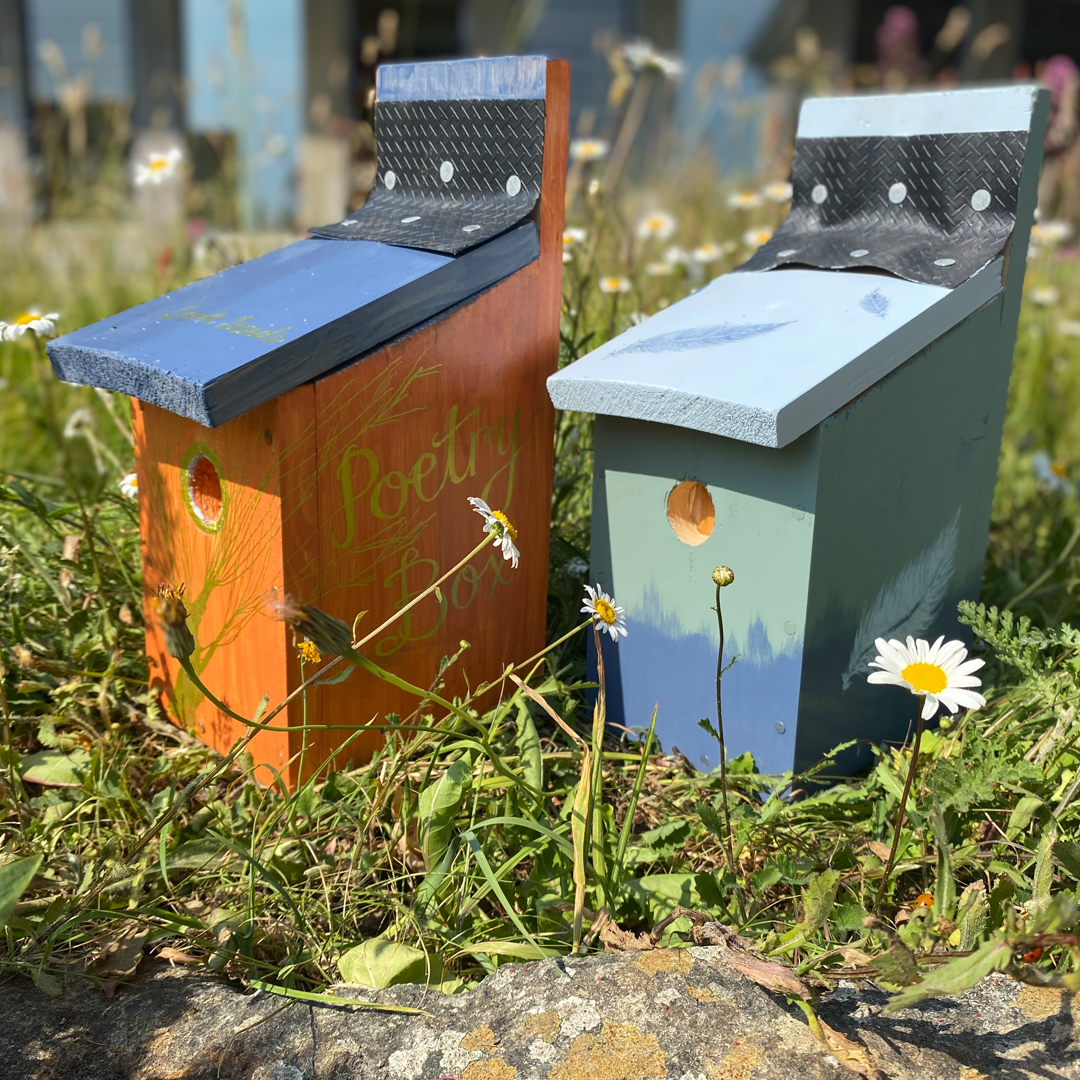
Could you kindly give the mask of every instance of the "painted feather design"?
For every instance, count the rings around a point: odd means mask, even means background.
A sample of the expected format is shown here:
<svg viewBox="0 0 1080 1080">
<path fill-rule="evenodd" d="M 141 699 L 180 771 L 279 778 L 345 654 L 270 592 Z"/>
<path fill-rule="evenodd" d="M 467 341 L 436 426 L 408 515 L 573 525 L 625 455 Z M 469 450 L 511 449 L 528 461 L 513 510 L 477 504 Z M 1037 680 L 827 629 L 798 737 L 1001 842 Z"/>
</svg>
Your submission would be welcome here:
<svg viewBox="0 0 1080 1080">
<path fill-rule="evenodd" d="M 863 298 L 860 303 L 860 307 L 871 314 L 883 319 L 887 314 L 889 310 L 890 304 L 888 297 L 883 294 L 880 289 L 875 289 Z"/>
<path fill-rule="evenodd" d="M 877 654 L 875 643 L 876 638 L 905 640 L 907 636 L 926 638 L 944 606 L 956 566 L 960 513 L 959 508 L 952 520 L 924 553 L 907 564 L 892 581 L 883 586 L 862 619 L 857 630 L 848 665 L 842 676 L 843 689 L 847 689 L 856 677 L 868 674 L 872 670 L 869 666 Z"/>
<path fill-rule="evenodd" d="M 745 340 L 771 332 L 791 323 L 785 322 L 753 324 L 733 324 L 727 323 L 715 326 L 690 327 L 642 339 L 614 351 L 612 355 L 624 353 L 655 353 L 697 350 Z"/>
</svg>

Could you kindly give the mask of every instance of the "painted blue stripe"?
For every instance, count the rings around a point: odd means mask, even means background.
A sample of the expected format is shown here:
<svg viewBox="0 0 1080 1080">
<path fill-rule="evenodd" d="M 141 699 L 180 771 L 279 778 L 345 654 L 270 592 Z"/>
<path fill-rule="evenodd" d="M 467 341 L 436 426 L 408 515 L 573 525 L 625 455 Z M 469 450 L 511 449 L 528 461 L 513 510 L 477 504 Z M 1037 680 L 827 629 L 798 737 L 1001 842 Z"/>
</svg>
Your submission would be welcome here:
<svg viewBox="0 0 1080 1080">
<path fill-rule="evenodd" d="M 383 65 L 377 70 L 377 98 L 382 101 L 450 100 L 496 99 L 502 100 L 543 99 L 546 93 L 546 58 L 542 56 L 515 56 L 420 63 L 406 63 Z"/>
</svg>

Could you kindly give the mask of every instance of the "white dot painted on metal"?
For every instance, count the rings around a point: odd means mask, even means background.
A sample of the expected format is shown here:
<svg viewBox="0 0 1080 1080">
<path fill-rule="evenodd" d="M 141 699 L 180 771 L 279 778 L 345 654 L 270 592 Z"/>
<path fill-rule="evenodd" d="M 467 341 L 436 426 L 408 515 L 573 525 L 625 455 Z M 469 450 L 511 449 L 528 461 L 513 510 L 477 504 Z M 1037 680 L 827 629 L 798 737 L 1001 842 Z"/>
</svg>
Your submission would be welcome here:
<svg viewBox="0 0 1080 1080">
<path fill-rule="evenodd" d="M 899 204 L 904 201 L 908 193 L 906 185 L 900 181 L 891 185 L 888 194 L 890 201 L 894 204 Z"/>
<path fill-rule="evenodd" d="M 785 249 L 778 252 L 777 255 L 778 258 L 786 258 L 797 253 L 797 249 Z"/>
<path fill-rule="evenodd" d="M 413 216 L 408 216 L 401 219 L 401 224 L 407 224 L 415 222 L 421 219 L 418 215 L 411 215 Z"/>
<path fill-rule="evenodd" d="M 443 161 L 440 166 L 439 173 L 440 177 L 444 183 L 449 183 L 452 179 L 454 175 L 454 165 L 449 161 Z"/>
<path fill-rule="evenodd" d="M 396 187 L 397 179 L 396 174 L 392 171 L 387 171 L 384 175 L 383 181 L 386 188 L 392 190 Z"/>
<path fill-rule="evenodd" d="M 786 726 L 782 721 L 777 721 L 774 725 L 774 729 L 777 733 L 783 735 L 786 731 Z"/>
<path fill-rule="evenodd" d="M 828 190 L 825 185 L 819 183 L 812 188 L 811 197 L 813 202 L 820 205 L 828 198 Z"/>
<path fill-rule="evenodd" d="M 860 258 L 865 256 L 869 253 L 867 249 L 856 249 L 849 252 L 850 257 L 855 258 Z"/>
<path fill-rule="evenodd" d="M 949 258 L 943 258 L 934 260 L 934 266 L 945 267 L 955 265 L 956 260 Z"/>
<path fill-rule="evenodd" d="M 974 192 L 971 198 L 971 207 L 978 212 L 984 211 L 990 206 L 991 198 L 989 191 L 980 188 Z"/>
<path fill-rule="evenodd" d="M 789 636 L 793 636 L 796 632 L 797 628 L 795 623 L 789 620 L 784 623 L 784 631 Z"/>
<path fill-rule="evenodd" d="M 469 233 L 477 231 L 482 227 L 479 225 L 473 224 L 462 227 L 462 231 Z"/>
<path fill-rule="evenodd" d="M 515 175 L 511 175 L 506 182 L 505 189 L 510 198 L 519 194 L 522 188 L 522 184 L 520 178 Z"/>
</svg>

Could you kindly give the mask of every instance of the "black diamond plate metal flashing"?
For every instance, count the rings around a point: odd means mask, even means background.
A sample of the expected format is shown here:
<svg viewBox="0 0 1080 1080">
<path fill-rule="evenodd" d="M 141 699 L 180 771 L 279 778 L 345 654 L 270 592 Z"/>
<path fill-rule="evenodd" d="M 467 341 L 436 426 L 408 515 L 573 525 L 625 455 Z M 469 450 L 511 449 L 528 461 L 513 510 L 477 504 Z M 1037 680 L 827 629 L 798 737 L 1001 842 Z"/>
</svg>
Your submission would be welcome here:
<svg viewBox="0 0 1080 1080">
<path fill-rule="evenodd" d="M 1015 226 L 1020 175 L 1027 142 L 1027 131 L 901 136 L 797 139 L 792 181 L 793 193 L 791 211 L 772 236 L 739 270 L 754 271 L 799 265 L 828 269 L 876 268 L 908 280 L 952 288 L 958 286 L 1002 252 Z"/>
<path fill-rule="evenodd" d="M 312 235 L 334 239 L 362 239 L 456 255 L 498 236 L 530 214 L 539 197 L 542 178 L 545 107 L 543 99 L 513 100 L 377 101 L 375 123 L 378 165 L 375 187 L 365 205 L 341 223 L 312 229 Z"/>
</svg>

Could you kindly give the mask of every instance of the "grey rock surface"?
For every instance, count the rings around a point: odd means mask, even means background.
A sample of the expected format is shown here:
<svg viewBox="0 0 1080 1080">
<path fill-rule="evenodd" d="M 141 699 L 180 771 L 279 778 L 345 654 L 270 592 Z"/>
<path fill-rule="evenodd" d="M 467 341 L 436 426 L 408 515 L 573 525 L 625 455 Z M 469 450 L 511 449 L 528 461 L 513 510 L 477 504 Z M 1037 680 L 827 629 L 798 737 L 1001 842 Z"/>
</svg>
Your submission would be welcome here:
<svg viewBox="0 0 1080 1080">
<path fill-rule="evenodd" d="M 688 949 L 601 955 L 503 967 L 472 992 L 448 997 L 410 985 L 374 995 L 381 1001 L 420 1007 L 430 1015 L 415 1016 L 297 1003 L 261 992 L 244 992 L 221 980 L 149 963 L 109 1001 L 90 982 L 73 978 L 64 996 L 49 999 L 23 979 L 0 985 L 0 1077 L 7 1080 L 597 1080 L 849 1080 L 854 1077 L 811 1034 L 802 1015 L 729 968 L 714 947 Z M 1059 991 L 1022 987 L 1004 978 L 989 978 L 960 999 L 939 999 L 895 1015 L 881 1016 L 884 994 L 842 987 L 822 1003 L 821 1018 L 868 1049 L 882 1075 L 893 1080 L 1080 1078 L 1080 1042 L 1076 1039 L 1072 1000 Z M 349 996 L 373 997 L 354 989 Z"/>
</svg>

